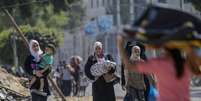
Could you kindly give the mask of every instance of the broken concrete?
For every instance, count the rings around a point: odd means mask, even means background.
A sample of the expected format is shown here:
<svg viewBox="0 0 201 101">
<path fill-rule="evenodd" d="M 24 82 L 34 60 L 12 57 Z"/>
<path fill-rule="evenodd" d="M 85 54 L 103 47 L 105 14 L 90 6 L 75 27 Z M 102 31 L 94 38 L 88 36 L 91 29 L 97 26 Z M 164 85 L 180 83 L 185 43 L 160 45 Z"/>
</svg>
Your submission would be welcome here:
<svg viewBox="0 0 201 101">
<path fill-rule="evenodd" d="M 25 82 L 26 79 L 22 78 L 22 79 L 11 74 L 6 71 L 5 69 L 1 68 L 0 69 L 0 76 L 1 74 L 0 79 L 0 98 L 1 100 L 16 101 L 26 101 L 31 98 L 30 97 L 29 89 L 24 87 L 25 86 L 22 86 L 21 82 Z"/>
</svg>

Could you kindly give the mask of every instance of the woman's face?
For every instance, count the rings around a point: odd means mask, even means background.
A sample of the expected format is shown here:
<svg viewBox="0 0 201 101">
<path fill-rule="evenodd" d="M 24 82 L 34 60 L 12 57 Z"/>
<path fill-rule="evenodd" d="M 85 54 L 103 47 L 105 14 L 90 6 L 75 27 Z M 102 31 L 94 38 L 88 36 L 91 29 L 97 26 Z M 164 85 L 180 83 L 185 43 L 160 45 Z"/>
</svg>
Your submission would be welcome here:
<svg viewBox="0 0 201 101">
<path fill-rule="evenodd" d="M 39 51 L 39 45 L 37 43 L 33 43 L 32 48 L 33 51 L 35 52 Z"/>
<path fill-rule="evenodd" d="M 136 46 L 132 47 L 132 54 L 136 54 L 134 55 L 138 57 L 140 56 L 140 51 L 141 51 L 139 47 L 134 47 Z"/>
<path fill-rule="evenodd" d="M 98 46 L 95 48 L 95 54 L 100 55 L 102 52 L 102 48 Z"/>
</svg>

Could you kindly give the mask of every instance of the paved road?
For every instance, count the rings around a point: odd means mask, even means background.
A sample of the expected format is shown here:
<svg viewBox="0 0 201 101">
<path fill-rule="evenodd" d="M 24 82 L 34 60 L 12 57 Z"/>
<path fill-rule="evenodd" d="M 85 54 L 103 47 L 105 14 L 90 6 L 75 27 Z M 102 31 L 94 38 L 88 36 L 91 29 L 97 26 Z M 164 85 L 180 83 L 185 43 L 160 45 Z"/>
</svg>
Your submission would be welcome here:
<svg viewBox="0 0 201 101">
<path fill-rule="evenodd" d="M 115 89 L 114 87 L 115 91 L 115 95 L 120 97 L 125 95 L 125 91 L 122 90 L 120 84 L 115 85 Z M 91 90 L 91 84 L 87 87 L 86 92 L 86 96 L 88 96 L 92 95 Z"/>
<path fill-rule="evenodd" d="M 191 101 L 201 101 L 201 87 L 192 87 L 190 88 L 191 92 Z M 91 94 L 92 96 L 91 89 L 91 84 L 87 87 L 86 92 L 86 97 L 82 98 L 83 97 L 79 98 L 81 97 L 77 98 L 73 97 L 68 98 L 68 101 L 91 101 Z M 121 87 L 119 84 L 115 86 L 115 93 L 117 97 L 118 98 L 123 98 L 124 94 L 125 96 L 125 91 L 122 91 Z M 48 98 L 48 101 L 56 101 L 54 98 L 53 100 L 53 96 L 52 96 Z M 122 99 L 119 99 L 116 101 L 122 101 Z M 62 100 L 57 100 L 60 101 Z"/>
<path fill-rule="evenodd" d="M 201 101 L 201 87 L 195 87 L 191 88 L 191 100 L 194 101 Z"/>
<path fill-rule="evenodd" d="M 201 101 L 201 87 L 192 87 L 190 88 L 191 90 L 191 101 Z M 115 86 L 115 92 L 116 96 L 121 97 L 123 97 L 125 95 L 125 91 L 122 91 L 121 87 L 119 84 Z M 91 95 L 91 86 L 90 84 L 87 88 L 87 92 L 86 90 L 87 93 L 85 94 L 90 95 Z"/>
</svg>

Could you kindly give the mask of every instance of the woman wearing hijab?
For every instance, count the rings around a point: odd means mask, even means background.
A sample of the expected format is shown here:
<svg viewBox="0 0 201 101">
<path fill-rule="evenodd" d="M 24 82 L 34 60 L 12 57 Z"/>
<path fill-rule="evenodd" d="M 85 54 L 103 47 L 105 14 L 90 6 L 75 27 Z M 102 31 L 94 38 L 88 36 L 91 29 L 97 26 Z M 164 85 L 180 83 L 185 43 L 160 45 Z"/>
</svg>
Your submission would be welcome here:
<svg viewBox="0 0 201 101">
<path fill-rule="evenodd" d="M 34 40 L 31 40 L 29 44 L 30 55 L 28 55 L 25 61 L 24 67 L 25 71 L 29 74 L 29 76 L 33 77 L 34 76 L 40 77 L 43 76 L 40 72 L 41 71 L 36 71 L 34 74 L 35 67 L 36 69 L 37 63 L 38 65 L 42 56 L 43 52 L 40 48 L 38 41 Z M 32 99 L 32 101 L 47 101 L 47 96 L 50 95 L 49 87 L 47 77 L 44 77 L 44 90 L 45 94 L 35 93 L 37 92 L 32 92 L 33 90 L 41 88 L 40 87 L 40 79 L 36 79 L 36 83 L 35 81 L 30 88 Z"/>
<path fill-rule="evenodd" d="M 94 45 L 94 54 L 89 56 L 89 57 L 85 66 L 85 73 L 87 77 L 91 80 L 95 80 L 95 82 L 93 82 L 92 87 L 92 91 L 93 101 L 113 101 L 117 100 L 115 99 L 114 86 L 113 88 L 114 82 L 106 82 L 106 80 L 104 78 L 104 74 L 99 77 L 98 78 L 94 76 L 91 70 L 91 68 L 94 64 L 106 61 L 107 60 L 111 60 L 112 62 L 111 58 L 112 59 L 110 55 L 105 56 L 103 52 L 103 46 L 101 42 L 95 42 Z M 114 73 L 115 70 L 110 69 L 109 73 Z"/>
<path fill-rule="evenodd" d="M 136 72 L 125 70 L 125 68 L 123 63 L 121 66 L 121 72 L 122 78 L 121 76 L 122 82 L 122 89 L 125 90 L 126 88 L 127 93 L 124 99 L 124 101 L 134 101 L 132 100 L 137 99 L 141 101 L 148 101 L 148 96 L 150 91 L 150 87 L 151 85 L 155 85 L 155 83 L 153 75 L 148 74 L 144 74 Z M 129 58 L 129 61 L 135 62 L 136 61 L 142 61 L 147 60 L 145 53 L 145 47 L 141 42 L 133 41 L 128 41 L 125 47 L 126 53 Z"/>
<path fill-rule="evenodd" d="M 29 57 L 28 55 L 25 62 L 25 66 L 24 67 L 26 68 L 24 68 L 26 72 L 30 75 L 33 75 L 33 71 L 37 64 L 38 62 L 39 64 L 40 59 L 42 56 L 43 52 L 40 48 L 38 41 L 34 40 L 31 40 L 29 44 L 29 49 L 30 53 Z"/>
<path fill-rule="evenodd" d="M 124 99 L 124 101 L 133 101 L 137 100 L 141 101 L 145 101 L 145 88 L 146 88 L 144 80 L 144 75 L 140 73 L 129 71 L 127 71 L 127 77 L 128 81 L 127 79 L 126 89 L 127 93 Z M 143 61 L 140 56 L 141 50 L 139 46 L 136 45 L 132 46 L 131 53 L 131 55 L 129 56 L 129 60 L 130 62 Z"/>
<path fill-rule="evenodd" d="M 70 63 L 64 66 L 64 68 L 62 70 L 62 88 L 63 86 L 62 91 L 63 92 L 65 96 L 69 96 L 71 92 L 72 89 L 73 91 L 73 95 L 76 96 L 78 94 L 79 82 L 80 77 L 79 74 L 80 70 L 80 66 L 79 66 L 82 60 L 81 57 L 77 56 L 72 56 L 70 59 Z M 74 78 L 75 84 L 73 86 L 73 90 L 72 88 L 72 82 Z"/>
<path fill-rule="evenodd" d="M 125 40 L 122 36 L 118 36 L 118 38 L 117 40 L 120 53 L 122 59 L 126 66 L 125 66 L 129 71 L 133 71 L 143 73 L 154 73 L 157 79 L 157 86 L 159 90 L 159 96 L 157 99 L 157 101 L 190 101 L 190 93 L 189 89 L 190 83 L 190 79 L 191 73 L 190 73 L 188 61 L 185 61 L 184 57 L 182 55 L 181 51 L 178 49 L 170 49 L 166 48 L 164 51 L 163 55 L 159 57 L 151 59 L 149 59 L 145 62 L 140 62 L 130 63 L 128 59 L 123 48 Z"/>
</svg>

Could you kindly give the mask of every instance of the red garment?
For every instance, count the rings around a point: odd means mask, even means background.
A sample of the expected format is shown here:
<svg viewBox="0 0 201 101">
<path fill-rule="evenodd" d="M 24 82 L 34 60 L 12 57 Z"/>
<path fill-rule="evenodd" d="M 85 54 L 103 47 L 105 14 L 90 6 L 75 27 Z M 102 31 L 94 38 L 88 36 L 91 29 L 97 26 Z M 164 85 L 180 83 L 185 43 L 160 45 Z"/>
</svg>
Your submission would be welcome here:
<svg viewBox="0 0 201 101">
<path fill-rule="evenodd" d="M 161 58 L 151 59 L 146 62 L 137 64 L 137 69 L 139 72 L 146 73 L 153 73 L 156 75 L 157 79 L 157 87 L 159 91 L 159 97 L 157 101 L 190 101 L 190 94 L 189 88 L 190 84 L 190 80 L 191 74 L 190 76 L 190 71 L 187 66 L 188 65 L 185 65 L 184 74 L 182 78 L 178 79 L 176 76 L 176 74 L 173 60 L 170 58 L 166 58 L 165 57 Z"/>
</svg>

